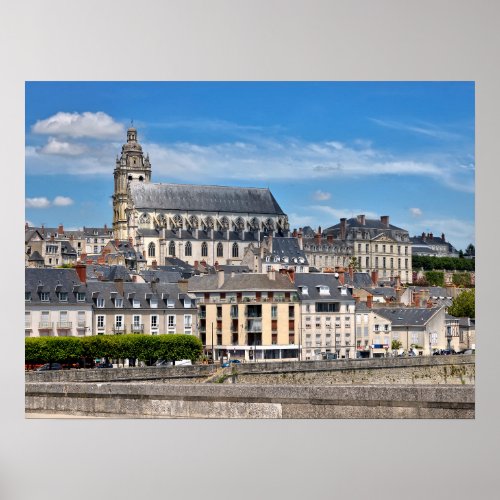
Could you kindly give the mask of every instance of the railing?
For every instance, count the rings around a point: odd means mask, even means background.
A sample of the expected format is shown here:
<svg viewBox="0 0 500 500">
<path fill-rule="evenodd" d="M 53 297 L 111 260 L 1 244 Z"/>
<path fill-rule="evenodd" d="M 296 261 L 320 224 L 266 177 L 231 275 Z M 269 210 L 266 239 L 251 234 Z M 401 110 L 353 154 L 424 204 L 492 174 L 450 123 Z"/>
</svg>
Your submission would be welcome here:
<svg viewBox="0 0 500 500">
<path fill-rule="evenodd" d="M 52 329 L 53 327 L 53 322 L 39 322 L 39 324 L 38 328 L 41 329 Z"/>
<path fill-rule="evenodd" d="M 72 322 L 58 322 L 57 325 L 57 329 L 71 329 L 72 327 Z"/>
<path fill-rule="evenodd" d="M 143 333 L 144 329 L 144 324 L 132 324 L 130 328 L 131 333 Z"/>
<path fill-rule="evenodd" d="M 86 322 L 78 322 L 77 327 L 77 328 L 81 329 L 79 328 L 85 328 L 87 327 Z"/>
<path fill-rule="evenodd" d="M 112 333 L 119 334 L 126 333 L 126 329 L 125 326 L 113 326 L 112 331 L 114 332 Z"/>
</svg>

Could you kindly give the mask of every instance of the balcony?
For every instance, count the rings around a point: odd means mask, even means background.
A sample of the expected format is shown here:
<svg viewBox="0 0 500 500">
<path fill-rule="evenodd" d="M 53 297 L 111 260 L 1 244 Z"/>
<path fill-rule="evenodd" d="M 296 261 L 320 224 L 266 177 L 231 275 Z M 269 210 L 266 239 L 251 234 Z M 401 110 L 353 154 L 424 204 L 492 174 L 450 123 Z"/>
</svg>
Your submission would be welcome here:
<svg viewBox="0 0 500 500">
<path fill-rule="evenodd" d="M 58 322 L 57 324 L 57 328 L 58 330 L 71 329 L 72 327 L 72 322 L 62 321 L 64 322 Z"/>
<path fill-rule="evenodd" d="M 132 324 L 130 328 L 130 332 L 133 333 L 143 333 L 144 331 L 144 324 Z"/>
<path fill-rule="evenodd" d="M 77 328 L 79 329 L 83 329 L 87 328 L 87 326 L 85 322 L 78 322 L 77 324 Z"/>
<path fill-rule="evenodd" d="M 117 325 L 113 326 L 112 331 L 115 334 L 121 334 L 126 333 L 126 329 L 125 326 L 115 326 Z"/>
<path fill-rule="evenodd" d="M 39 330 L 49 330 L 53 329 L 53 322 L 46 322 L 42 321 L 44 322 L 39 322 L 39 327 L 38 325 Z"/>
</svg>

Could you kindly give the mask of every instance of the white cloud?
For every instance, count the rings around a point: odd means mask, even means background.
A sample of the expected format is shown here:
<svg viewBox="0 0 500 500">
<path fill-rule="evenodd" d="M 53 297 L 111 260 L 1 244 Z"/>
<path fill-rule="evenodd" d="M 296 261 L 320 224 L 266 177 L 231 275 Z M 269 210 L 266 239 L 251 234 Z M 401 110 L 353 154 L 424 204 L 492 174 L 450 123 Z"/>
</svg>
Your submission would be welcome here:
<svg viewBox="0 0 500 500">
<path fill-rule="evenodd" d="M 75 113 L 59 112 L 54 115 L 44 120 L 37 121 L 32 127 L 32 132 L 36 134 L 46 134 L 54 136 L 61 136 L 77 138 L 85 138 L 107 139 L 124 137 L 125 131 L 123 124 L 114 121 L 112 117 L 103 112 L 91 113 L 93 112 Z"/>
<path fill-rule="evenodd" d="M 34 198 L 26 198 L 25 203 L 26 207 L 29 208 L 46 208 L 50 206 L 50 201 L 45 197 L 36 197 Z"/>
<path fill-rule="evenodd" d="M 326 192 L 319 190 L 318 190 L 313 194 L 313 198 L 318 201 L 325 201 L 330 199 L 331 197 L 331 193 Z"/>
<path fill-rule="evenodd" d="M 422 210 L 420 208 L 414 207 L 416 208 L 410 208 L 409 210 L 411 214 L 415 217 L 420 217 L 422 214 Z"/>
<path fill-rule="evenodd" d="M 371 118 L 370 120 L 381 126 L 401 131 L 405 131 L 417 134 L 431 137 L 442 140 L 453 140 L 460 139 L 461 135 L 449 131 L 430 123 L 420 122 L 415 124 L 403 123 L 395 121 Z"/>
<path fill-rule="evenodd" d="M 51 137 L 48 141 L 46 145 L 39 149 L 40 154 L 59 155 L 76 156 L 80 155 L 88 149 L 85 145 L 72 143 L 61 141 Z"/>
<path fill-rule="evenodd" d="M 73 204 L 74 202 L 71 198 L 62 196 L 57 196 L 53 201 L 53 205 L 56 206 L 68 206 Z"/>
<path fill-rule="evenodd" d="M 377 219 L 380 217 L 373 212 L 360 209 L 336 208 L 331 207 L 327 206 L 318 205 L 314 205 L 307 208 L 322 212 L 327 214 L 333 218 L 337 220 L 331 224 L 336 224 L 340 218 L 350 218 L 355 217 L 358 215 L 364 215 L 368 219 Z"/>
</svg>

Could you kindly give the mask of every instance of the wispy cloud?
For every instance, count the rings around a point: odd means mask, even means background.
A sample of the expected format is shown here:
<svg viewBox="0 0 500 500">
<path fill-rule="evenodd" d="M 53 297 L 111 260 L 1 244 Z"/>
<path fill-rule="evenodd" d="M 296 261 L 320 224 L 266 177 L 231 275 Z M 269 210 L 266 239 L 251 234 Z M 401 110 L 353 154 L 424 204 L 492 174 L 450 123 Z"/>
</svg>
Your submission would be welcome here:
<svg viewBox="0 0 500 500">
<path fill-rule="evenodd" d="M 395 121 L 370 118 L 371 121 L 383 127 L 389 128 L 405 132 L 408 132 L 442 140 L 456 140 L 462 137 L 460 134 L 456 133 L 426 122 L 406 123 Z"/>
<path fill-rule="evenodd" d="M 414 207 L 416 208 L 410 208 L 409 210 L 412 216 L 416 217 L 420 217 L 422 214 L 422 210 L 420 208 Z"/>
<path fill-rule="evenodd" d="M 77 156 L 83 154 L 88 148 L 84 145 L 60 141 L 55 138 L 49 138 L 47 144 L 40 148 L 39 151 L 41 154 L 56 155 L 73 156 Z"/>
<path fill-rule="evenodd" d="M 26 198 L 25 202 L 25 206 L 28 208 L 45 208 L 49 207 L 51 203 L 50 202 L 46 197 L 37 197 L 33 198 Z"/>
<path fill-rule="evenodd" d="M 43 208 L 47 208 L 51 206 L 55 206 L 62 207 L 71 205 L 75 202 L 69 197 L 61 196 L 56 196 L 52 202 L 47 197 L 43 197 L 25 198 L 25 204 L 26 208 L 34 208 L 38 209 Z"/>
<path fill-rule="evenodd" d="M 125 132 L 124 125 L 115 121 L 112 117 L 103 112 L 91 113 L 93 112 L 75 113 L 59 112 L 54 115 L 46 119 L 37 121 L 32 127 L 32 133 L 77 138 L 113 139 L 123 137 Z"/>
<path fill-rule="evenodd" d="M 321 190 L 318 190 L 313 193 L 313 199 L 314 199 L 318 201 L 325 201 L 330 199 L 331 197 L 331 193 L 325 192 Z"/>
</svg>

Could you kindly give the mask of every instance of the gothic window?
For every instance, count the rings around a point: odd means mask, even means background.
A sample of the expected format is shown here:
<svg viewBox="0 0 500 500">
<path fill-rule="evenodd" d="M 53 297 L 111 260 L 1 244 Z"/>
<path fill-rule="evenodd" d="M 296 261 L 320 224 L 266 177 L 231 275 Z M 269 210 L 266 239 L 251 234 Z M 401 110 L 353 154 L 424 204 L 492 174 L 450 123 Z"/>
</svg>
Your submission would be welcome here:
<svg viewBox="0 0 500 500">
<path fill-rule="evenodd" d="M 223 257 L 223 246 L 221 242 L 220 241 L 217 245 L 217 257 Z"/>
<path fill-rule="evenodd" d="M 210 217 L 206 217 L 205 221 L 205 225 L 207 229 L 212 229 L 214 226 L 214 222 L 213 218 L 209 216 Z"/>
<path fill-rule="evenodd" d="M 228 218 L 224 216 L 220 221 L 221 228 L 225 230 L 229 229 L 230 223 Z"/>
<path fill-rule="evenodd" d="M 257 218 L 253 217 L 250 222 L 250 226 L 252 230 L 258 230 L 259 226 L 259 222 Z"/>
<path fill-rule="evenodd" d="M 264 225 L 266 229 L 273 230 L 274 228 L 274 221 L 270 218 L 268 218 L 265 223 Z"/>
<path fill-rule="evenodd" d="M 143 181 L 144 180 L 143 176 L 139 176 L 139 181 Z"/>
<path fill-rule="evenodd" d="M 198 218 L 194 215 L 192 215 L 189 219 L 190 224 L 192 228 L 197 228 L 199 227 L 199 223 Z"/>
<path fill-rule="evenodd" d="M 171 256 L 175 256 L 175 244 L 172 240 L 169 244 L 169 255 Z"/>
<path fill-rule="evenodd" d="M 208 256 L 208 246 L 206 242 L 203 242 L 201 248 L 201 255 L 204 257 Z"/>
<path fill-rule="evenodd" d="M 181 216 L 179 214 L 175 214 L 173 218 L 173 223 L 174 227 L 176 227 L 182 229 L 183 225 L 183 221 Z"/>
<path fill-rule="evenodd" d="M 145 213 L 144 213 L 140 216 L 139 223 L 144 224 L 149 224 L 150 222 L 150 218 L 149 214 Z"/>
<path fill-rule="evenodd" d="M 235 242 L 232 247 L 232 257 L 235 258 L 239 257 L 239 248 L 237 243 Z"/>
<path fill-rule="evenodd" d="M 240 217 L 238 217 L 235 222 L 235 227 L 239 230 L 243 230 L 245 226 L 244 220 Z"/>
<path fill-rule="evenodd" d="M 160 214 L 158 217 L 158 221 L 160 226 L 165 226 L 166 228 L 167 223 L 167 219 L 165 215 L 164 214 Z"/>
<path fill-rule="evenodd" d="M 192 247 L 191 242 L 187 241 L 185 245 L 185 256 L 192 256 Z"/>
<path fill-rule="evenodd" d="M 148 246 L 148 256 L 151 257 L 155 257 L 155 245 L 152 241 Z"/>
</svg>

